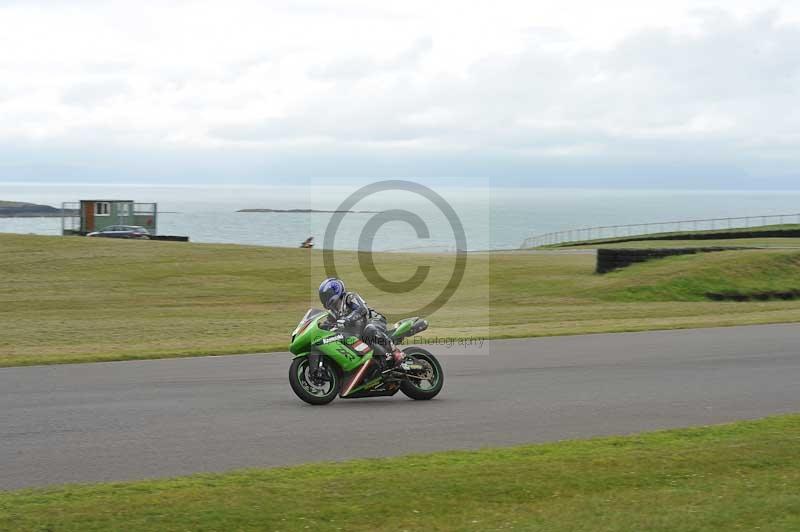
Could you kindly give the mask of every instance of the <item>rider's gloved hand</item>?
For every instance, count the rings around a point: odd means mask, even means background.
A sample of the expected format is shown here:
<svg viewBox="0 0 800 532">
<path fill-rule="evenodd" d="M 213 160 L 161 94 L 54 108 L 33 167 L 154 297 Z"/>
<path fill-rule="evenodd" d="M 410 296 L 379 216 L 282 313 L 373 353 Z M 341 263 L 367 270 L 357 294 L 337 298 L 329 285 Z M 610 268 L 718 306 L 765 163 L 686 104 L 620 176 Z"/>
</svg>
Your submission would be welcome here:
<svg viewBox="0 0 800 532">
<path fill-rule="evenodd" d="M 345 327 L 346 325 L 346 320 L 342 319 L 338 319 L 336 322 L 338 328 L 340 329 Z"/>
</svg>

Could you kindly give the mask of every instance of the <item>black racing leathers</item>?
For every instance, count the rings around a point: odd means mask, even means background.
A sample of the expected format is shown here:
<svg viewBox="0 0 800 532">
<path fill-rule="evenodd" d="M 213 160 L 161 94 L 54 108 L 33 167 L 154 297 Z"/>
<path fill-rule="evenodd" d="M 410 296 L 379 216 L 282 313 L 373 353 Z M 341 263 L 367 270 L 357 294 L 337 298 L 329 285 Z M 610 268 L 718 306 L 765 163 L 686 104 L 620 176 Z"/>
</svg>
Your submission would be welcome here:
<svg viewBox="0 0 800 532">
<path fill-rule="evenodd" d="M 343 321 L 345 327 L 359 333 L 363 341 L 376 351 L 378 361 L 382 361 L 386 356 L 394 350 L 394 346 L 387 332 L 387 322 L 384 316 L 367 305 L 363 298 L 354 292 L 346 292 L 334 309 L 329 309 L 334 319 Z"/>
</svg>

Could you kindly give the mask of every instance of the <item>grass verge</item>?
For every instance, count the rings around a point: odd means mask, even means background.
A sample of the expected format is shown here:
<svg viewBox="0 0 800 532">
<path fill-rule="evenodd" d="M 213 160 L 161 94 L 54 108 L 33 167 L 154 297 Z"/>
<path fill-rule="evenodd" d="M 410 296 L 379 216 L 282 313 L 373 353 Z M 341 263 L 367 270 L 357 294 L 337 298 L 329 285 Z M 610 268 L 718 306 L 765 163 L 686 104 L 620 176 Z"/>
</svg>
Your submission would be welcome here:
<svg viewBox="0 0 800 532">
<path fill-rule="evenodd" d="M 609 284 L 598 291 L 598 296 L 616 300 L 652 302 L 657 301 L 705 301 L 710 293 L 747 295 L 764 292 L 789 292 L 800 287 L 800 252 L 781 252 L 764 253 L 757 251 L 745 251 L 733 252 L 705 253 L 702 261 L 690 260 L 691 255 L 671 257 L 655 260 L 643 267 L 636 265 L 632 273 L 619 271 L 606 274 L 609 278 Z"/>
<path fill-rule="evenodd" d="M 0 493 L 0 529 L 12 531 L 187 530 L 320 530 L 324 531 L 429 530 L 466 530 L 629 531 L 633 530 L 690 532 L 744 530 L 797 531 L 800 523 L 800 415 L 789 415 L 708 427 L 665 431 L 628 436 L 466 452 L 448 452 L 398 458 L 306 465 L 298 467 L 197 475 L 166 480 L 65 487 Z"/>
<path fill-rule="evenodd" d="M 320 252 L 296 249 L 0 234 L 0 366 L 139 359 L 285 350 L 291 330 L 308 307 L 319 305 L 315 290 L 324 275 Z M 490 253 L 469 255 L 463 281 L 446 305 L 430 316 L 428 336 L 505 338 L 790 322 L 800 321 L 800 301 L 713 302 L 705 298 L 706 291 L 789 291 L 800 288 L 800 252 L 781 250 L 737 251 L 669 258 L 633 266 L 607 275 L 594 275 L 595 257 L 589 254 Z M 408 310 L 434 298 L 451 277 L 453 255 L 377 253 L 375 266 L 361 267 L 363 255 L 344 251 L 335 257 L 339 274 L 372 305 L 392 319 L 404 317 Z M 390 280 L 409 279 L 419 266 L 430 266 L 430 275 L 419 288 L 408 293 L 388 294 L 373 287 L 363 272 L 377 271 Z"/>
</svg>

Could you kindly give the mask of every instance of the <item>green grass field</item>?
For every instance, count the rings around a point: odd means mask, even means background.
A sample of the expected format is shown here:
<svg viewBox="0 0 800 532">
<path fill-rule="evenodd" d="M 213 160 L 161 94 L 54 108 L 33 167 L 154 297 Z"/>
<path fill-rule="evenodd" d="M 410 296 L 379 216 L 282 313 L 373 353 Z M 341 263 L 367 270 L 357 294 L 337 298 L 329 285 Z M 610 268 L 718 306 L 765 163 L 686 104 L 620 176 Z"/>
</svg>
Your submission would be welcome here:
<svg viewBox="0 0 800 532">
<path fill-rule="evenodd" d="M 613 531 L 688 532 L 755 530 L 778 532 L 800 531 L 800 415 L 787 415 L 755 421 L 637 435 L 468 452 L 456 451 L 398 458 L 304 465 L 297 467 L 201 475 L 165 480 L 64 487 L 0 493 L 0 530 L 23 531 L 83 532 L 113 530 L 137 531 L 308 530 L 333 531 L 500 530 L 609 532 Z"/>
<path fill-rule="evenodd" d="M 291 330 L 308 307 L 318 305 L 315 290 L 323 275 L 319 251 L 248 246 L 153 242 L 0 234 L 0 366 L 285 350 Z M 706 291 L 751 291 L 800 288 L 800 251 L 775 250 L 727 252 L 670 258 L 637 265 L 603 276 L 594 274 L 594 256 L 584 254 L 491 253 L 470 255 L 464 281 L 448 304 L 433 315 L 428 335 L 447 336 L 464 335 L 497 338 L 716 326 L 800 321 L 800 300 L 735 303 L 706 301 Z M 407 279 L 419 265 L 431 266 L 431 275 L 420 288 L 408 294 L 385 294 L 367 283 L 358 266 L 359 253 L 337 253 L 338 272 L 371 303 L 394 320 L 421 301 L 430 301 L 449 279 L 454 258 L 449 255 L 391 253 L 376 256 L 377 270 L 391 280 Z"/>
</svg>

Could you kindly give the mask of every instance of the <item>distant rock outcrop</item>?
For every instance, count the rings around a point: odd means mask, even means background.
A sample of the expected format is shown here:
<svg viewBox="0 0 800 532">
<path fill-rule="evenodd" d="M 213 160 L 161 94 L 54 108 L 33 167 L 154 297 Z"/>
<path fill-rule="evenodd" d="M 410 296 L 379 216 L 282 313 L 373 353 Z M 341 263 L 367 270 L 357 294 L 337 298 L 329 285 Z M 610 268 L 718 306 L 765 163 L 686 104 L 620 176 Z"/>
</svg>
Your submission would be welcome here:
<svg viewBox="0 0 800 532">
<path fill-rule="evenodd" d="M 47 205 L 42 205 L 22 202 L 0 201 L 0 217 L 59 217 L 62 213 L 61 209 Z M 70 209 L 68 214 L 75 214 L 74 210 Z"/>
</svg>

